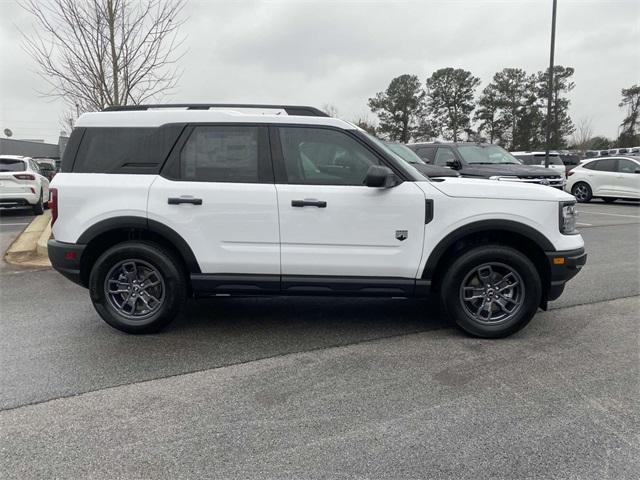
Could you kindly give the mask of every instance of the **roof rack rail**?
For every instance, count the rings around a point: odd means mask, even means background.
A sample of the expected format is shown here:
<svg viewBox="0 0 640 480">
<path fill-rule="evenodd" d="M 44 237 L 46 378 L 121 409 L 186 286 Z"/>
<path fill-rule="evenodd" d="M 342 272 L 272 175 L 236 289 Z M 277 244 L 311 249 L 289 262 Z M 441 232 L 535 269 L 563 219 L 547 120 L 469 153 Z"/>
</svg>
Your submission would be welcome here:
<svg viewBox="0 0 640 480">
<path fill-rule="evenodd" d="M 277 109 L 282 109 L 289 115 L 303 116 L 330 117 L 326 113 L 314 107 L 306 106 L 278 105 L 246 104 L 147 104 L 145 105 L 136 105 L 110 106 L 103 109 L 103 111 L 142 111 L 150 109 L 173 108 L 184 108 L 188 110 L 207 110 L 211 108 L 234 108 Z"/>
</svg>

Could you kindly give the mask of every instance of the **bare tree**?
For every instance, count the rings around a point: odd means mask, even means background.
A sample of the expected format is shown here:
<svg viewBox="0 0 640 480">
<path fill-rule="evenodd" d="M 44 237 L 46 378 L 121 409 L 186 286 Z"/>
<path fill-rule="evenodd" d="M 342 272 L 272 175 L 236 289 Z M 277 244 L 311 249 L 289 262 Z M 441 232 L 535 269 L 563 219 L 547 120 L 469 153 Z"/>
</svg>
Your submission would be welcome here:
<svg viewBox="0 0 640 480">
<path fill-rule="evenodd" d="M 338 117 L 338 110 L 337 108 L 334 104 L 330 103 L 324 103 L 322 107 L 322 111 L 323 111 L 328 115 L 331 117 Z"/>
<path fill-rule="evenodd" d="M 576 149 L 580 150 L 583 154 L 591 147 L 591 143 L 593 136 L 592 118 L 587 117 L 583 117 L 576 123 L 574 131 L 572 137 L 572 142 Z"/>
<path fill-rule="evenodd" d="M 181 56 L 179 52 L 183 39 L 177 33 L 183 21 L 178 18 L 186 0 L 85 0 L 22 0 L 20 5 L 34 16 L 38 30 L 30 35 L 24 33 L 24 48 L 37 63 L 41 75 L 52 87 L 45 95 L 61 97 L 75 110 L 85 111 L 100 110 L 106 106 L 142 103 L 172 89 L 175 85 L 179 76 L 175 63 Z"/>
</svg>

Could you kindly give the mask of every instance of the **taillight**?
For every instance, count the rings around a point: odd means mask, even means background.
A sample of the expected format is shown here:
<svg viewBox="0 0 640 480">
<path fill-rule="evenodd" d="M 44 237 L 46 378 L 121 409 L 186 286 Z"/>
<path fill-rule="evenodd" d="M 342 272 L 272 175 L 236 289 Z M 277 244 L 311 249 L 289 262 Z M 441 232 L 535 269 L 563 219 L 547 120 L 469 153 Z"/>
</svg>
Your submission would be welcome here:
<svg viewBox="0 0 640 480">
<path fill-rule="evenodd" d="M 568 177 L 574 174 L 574 173 L 572 170 L 567 172 L 567 177 Z"/>
<path fill-rule="evenodd" d="M 30 174 L 14 174 L 14 176 L 16 179 L 23 180 L 35 180 L 35 176 Z"/>
<path fill-rule="evenodd" d="M 57 188 L 50 188 L 49 193 L 50 193 L 50 197 L 48 205 L 51 212 L 52 222 L 52 226 L 58 218 L 58 192 Z"/>
</svg>

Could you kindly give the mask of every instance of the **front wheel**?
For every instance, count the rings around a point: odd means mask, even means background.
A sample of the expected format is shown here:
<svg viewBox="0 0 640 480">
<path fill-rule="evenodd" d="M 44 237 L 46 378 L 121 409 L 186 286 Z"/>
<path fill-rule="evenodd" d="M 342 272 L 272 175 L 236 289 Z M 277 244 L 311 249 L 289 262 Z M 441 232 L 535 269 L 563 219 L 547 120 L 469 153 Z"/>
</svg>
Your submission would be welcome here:
<svg viewBox="0 0 640 480">
<path fill-rule="evenodd" d="M 528 324 L 535 314 L 540 303 L 542 290 L 540 277 L 535 267 L 529 259 L 519 251 L 509 247 L 494 245 L 486 245 L 469 250 L 453 262 L 446 272 L 441 285 L 441 297 L 446 311 L 459 327 L 472 335 L 485 338 L 499 338 L 513 334 Z"/>
<path fill-rule="evenodd" d="M 117 329 L 129 333 L 152 333 L 161 330 L 177 316 L 186 298 L 186 286 L 185 275 L 179 263 L 173 255 L 158 245 L 148 242 L 131 242 L 120 243 L 109 249 L 98 258 L 91 271 L 89 282 L 90 295 L 96 311 L 108 324 Z"/>
<path fill-rule="evenodd" d="M 579 182 L 572 186 L 571 192 L 577 200 L 579 202 L 584 203 L 589 202 L 592 198 L 592 191 L 589 185 L 583 182 Z"/>
</svg>

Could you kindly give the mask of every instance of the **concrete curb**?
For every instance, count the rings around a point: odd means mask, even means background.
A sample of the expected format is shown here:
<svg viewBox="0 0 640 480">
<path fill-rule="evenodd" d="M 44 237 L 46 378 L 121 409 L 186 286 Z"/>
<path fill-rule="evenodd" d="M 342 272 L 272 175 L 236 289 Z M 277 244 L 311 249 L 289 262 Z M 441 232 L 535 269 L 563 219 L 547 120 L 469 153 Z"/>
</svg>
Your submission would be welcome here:
<svg viewBox="0 0 640 480">
<path fill-rule="evenodd" d="M 47 209 L 43 214 L 36 217 L 14 241 L 10 246 L 5 255 L 5 260 L 9 263 L 15 265 L 35 267 L 44 267 L 51 266 L 48 258 L 47 249 L 47 242 L 51 235 L 51 213 Z"/>
</svg>

